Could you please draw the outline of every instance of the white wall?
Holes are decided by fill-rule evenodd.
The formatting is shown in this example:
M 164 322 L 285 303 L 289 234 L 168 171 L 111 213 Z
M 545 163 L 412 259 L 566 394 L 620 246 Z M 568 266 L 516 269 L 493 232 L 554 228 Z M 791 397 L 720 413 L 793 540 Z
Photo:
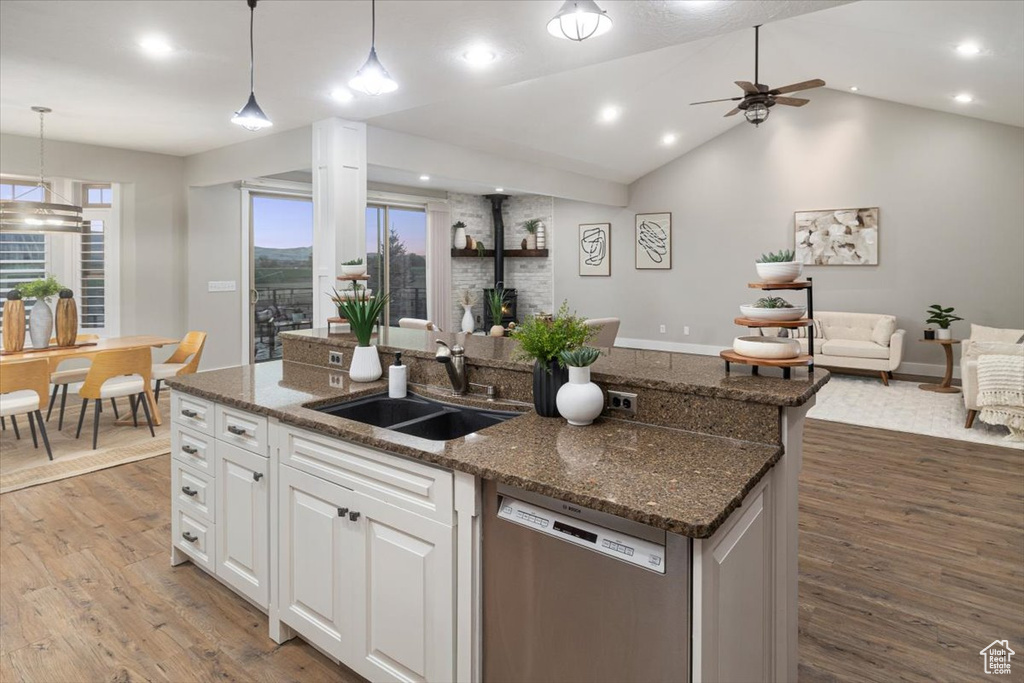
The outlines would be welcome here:
M 184 160 L 178 157 L 82 144 L 48 140 L 46 144 L 46 173 L 48 177 L 60 177 L 89 181 L 109 181 L 122 183 L 120 329 L 122 335 L 153 334 L 180 337 L 186 332 L 184 292 L 186 236 L 186 208 L 183 178 Z M 0 136 L 0 174 L 38 175 L 38 139 L 4 134 Z M 163 354 L 158 351 L 155 357 L 162 358 Z
M 578 277 L 576 250 L 567 246 L 555 252 L 555 301 L 567 298 L 582 314 L 622 318 L 621 337 L 673 343 L 727 346 L 741 330 L 731 323 L 741 305 L 757 297 L 745 284 L 755 278 L 753 260 L 764 251 L 793 247 L 792 221 L 795 210 L 880 206 L 880 265 L 873 267 L 811 267 L 804 271 L 815 278 L 815 309 L 895 314 L 907 332 L 906 357 L 911 371 L 942 362 L 936 348 L 919 343 L 928 304 L 952 305 L 967 322 L 954 324 L 954 337 L 967 336 L 970 322 L 1001 327 L 1024 328 L 1024 129 L 827 90 L 815 90 L 810 104 L 798 111 L 780 107 L 761 128 L 742 124 L 633 183 L 626 209 L 562 200 L 555 202 L 555 230 L 565 246 L 573 243 L 579 222 L 612 222 L 612 277 Z M 634 267 L 634 213 L 672 211 L 674 244 L 671 271 L 637 271 Z

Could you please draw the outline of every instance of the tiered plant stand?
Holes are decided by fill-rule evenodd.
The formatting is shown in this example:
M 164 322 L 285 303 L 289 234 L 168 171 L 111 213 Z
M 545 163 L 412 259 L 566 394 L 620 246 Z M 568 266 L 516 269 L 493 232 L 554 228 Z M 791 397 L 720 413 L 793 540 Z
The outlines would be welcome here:
M 337 276 L 337 280 L 340 282 L 347 282 L 351 283 L 360 282 L 365 282 L 369 280 L 369 275 L 363 274 L 364 275 L 350 276 Z M 347 324 L 347 319 L 342 317 L 335 316 L 327 318 L 328 330 L 329 334 L 333 325 Z
M 791 379 L 791 369 L 795 367 L 807 367 L 811 374 L 814 370 L 813 291 L 813 278 L 807 276 L 806 280 L 788 283 L 772 283 L 756 282 L 748 283 L 749 288 L 767 291 L 785 290 L 806 292 L 807 308 L 806 317 L 793 321 L 769 321 L 740 317 L 734 319 L 735 324 L 758 330 L 763 336 L 763 328 L 781 328 L 792 329 L 807 328 L 808 352 L 789 359 L 760 359 L 741 355 L 730 349 L 721 351 L 720 356 L 726 361 L 726 371 L 730 372 L 732 363 L 752 366 L 752 374 L 757 376 L 759 367 L 782 367 L 784 379 Z

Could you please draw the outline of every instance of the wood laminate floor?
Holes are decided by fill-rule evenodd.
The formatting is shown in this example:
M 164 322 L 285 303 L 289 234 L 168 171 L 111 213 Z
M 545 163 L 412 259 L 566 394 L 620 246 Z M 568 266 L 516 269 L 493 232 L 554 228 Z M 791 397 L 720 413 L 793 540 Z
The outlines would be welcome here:
M 1009 639 L 1022 658 L 1009 680 L 1020 680 L 1024 665 L 1024 458 L 1020 451 L 809 420 L 801 481 L 800 674 L 802 681 L 983 680 L 979 650 L 994 639 Z M 163 456 L 0 496 L 0 681 L 41 683 L 161 681 L 357 682 L 359 678 L 296 639 L 279 647 L 267 638 L 267 617 L 190 563 L 169 567 L 169 459 Z

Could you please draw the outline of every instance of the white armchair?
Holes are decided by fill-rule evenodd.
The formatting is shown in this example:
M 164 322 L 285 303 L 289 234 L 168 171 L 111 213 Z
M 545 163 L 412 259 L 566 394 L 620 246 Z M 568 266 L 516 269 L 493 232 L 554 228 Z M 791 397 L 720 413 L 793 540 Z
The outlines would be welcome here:
M 992 354 L 1014 355 L 1020 353 L 1020 343 L 1024 335 L 1024 330 L 1016 329 L 999 329 L 972 324 L 970 338 L 963 341 L 960 366 L 963 395 L 967 414 L 965 428 L 971 428 L 980 409 L 978 402 L 978 360 L 981 355 Z

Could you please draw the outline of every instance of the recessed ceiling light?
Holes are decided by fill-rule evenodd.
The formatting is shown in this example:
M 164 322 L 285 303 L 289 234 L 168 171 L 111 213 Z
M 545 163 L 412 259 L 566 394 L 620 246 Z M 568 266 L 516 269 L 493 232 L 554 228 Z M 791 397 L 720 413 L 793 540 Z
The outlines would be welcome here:
M 474 46 L 464 52 L 462 56 L 464 60 L 472 66 L 477 67 L 485 66 L 494 62 L 497 58 L 497 54 L 488 48 L 483 46 Z
M 162 36 L 154 34 L 150 34 L 142 37 L 139 41 L 138 44 L 142 51 L 151 56 L 160 57 L 168 55 L 173 52 L 173 48 L 167 39 Z
M 602 122 L 609 123 L 616 121 L 621 116 L 621 108 L 614 105 L 609 105 L 602 108 L 599 114 L 599 117 Z
M 349 90 L 345 88 L 339 88 L 332 90 L 330 94 L 332 99 L 341 103 L 346 103 L 352 101 L 354 98 L 354 94 Z
M 964 104 L 973 102 L 974 99 L 973 96 L 967 93 L 961 93 L 956 95 L 954 99 L 958 102 Z
M 502 187 L 496 187 L 495 190 L 495 192 L 504 192 L 504 188 Z
M 965 42 L 957 45 L 956 50 L 959 54 L 966 56 L 974 56 L 980 54 L 981 50 L 980 46 L 978 44 L 971 42 Z
M 430 180 L 430 176 L 425 174 L 419 176 L 419 180 L 422 181 L 428 181 Z
M 667 133 L 661 137 L 661 141 L 662 145 L 669 146 L 673 145 L 678 139 L 678 135 L 674 133 Z
M 853 92 L 855 92 L 859 91 L 859 87 L 857 86 L 850 86 L 849 90 Z

